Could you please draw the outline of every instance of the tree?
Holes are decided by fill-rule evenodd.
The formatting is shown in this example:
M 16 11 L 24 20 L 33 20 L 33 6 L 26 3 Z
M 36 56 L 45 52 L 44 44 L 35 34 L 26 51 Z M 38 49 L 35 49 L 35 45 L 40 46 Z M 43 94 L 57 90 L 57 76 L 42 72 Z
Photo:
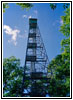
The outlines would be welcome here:
M 23 10 L 26 9 L 28 10 L 29 9 L 34 6 L 30 3 L 16 3 L 16 5 L 19 5 Z M 9 4 L 7 3 L 3 3 L 3 13 L 5 13 L 5 9 L 8 8 L 9 8 Z
M 8 8 L 9 8 L 8 3 L 3 3 L 3 13 L 5 13 L 5 9 Z
M 63 25 L 62 25 L 60 30 L 63 34 L 65 37 L 61 42 L 62 50 L 62 54 L 55 56 L 57 57 L 53 59 L 50 63 L 48 68 L 51 69 L 52 73 L 52 76 L 51 77 L 49 89 L 48 89 L 50 96 L 57 97 L 63 97 L 70 96 L 70 8 L 67 8 L 65 12 L 65 15 L 61 17 L 63 21 Z
M 29 3 L 16 3 L 16 5 L 19 5 L 24 11 L 25 7 L 27 9 L 31 9 L 29 8 L 33 7 L 33 4 Z
M 23 75 L 23 67 L 20 67 L 20 60 L 15 58 L 13 55 L 12 57 L 6 58 L 4 59 L 3 64 L 3 96 L 6 97 L 17 97 L 21 96 L 22 81 Z
M 57 3 L 50 3 L 50 6 L 52 10 L 55 10 L 57 6 Z M 69 3 L 63 3 L 63 8 L 65 9 L 69 7 Z
M 61 41 L 62 50 L 65 52 L 70 53 L 70 8 L 68 8 L 65 12 L 66 15 L 61 17 L 63 21 L 63 25 L 62 25 L 60 30 L 66 38 Z
M 69 78 L 70 74 L 70 71 L 69 64 L 70 66 L 69 62 L 66 61 L 66 57 L 65 59 L 62 54 L 60 56 L 59 54 L 56 58 L 52 60 L 49 66 L 49 68 L 53 69 L 52 70 L 52 74 L 53 72 L 52 77 L 50 81 L 49 92 L 51 96 L 56 97 L 66 97 L 70 90 L 70 79 L 69 81 L 70 77 Z

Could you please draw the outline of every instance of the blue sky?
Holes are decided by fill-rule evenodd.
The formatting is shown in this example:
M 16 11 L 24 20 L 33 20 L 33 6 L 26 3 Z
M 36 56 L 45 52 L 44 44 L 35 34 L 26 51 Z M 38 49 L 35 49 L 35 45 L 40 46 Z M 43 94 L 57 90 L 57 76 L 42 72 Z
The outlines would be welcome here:
M 20 58 L 21 62 L 21 65 L 24 65 L 26 52 L 27 42 L 29 27 L 29 18 L 37 18 L 38 20 L 38 25 L 40 29 L 41 34 L 46 50 L 49 60 L 50 62 L 53 58 L 57 57 L 55 56 L 61 53 L 61 47 L 60 43 L 61 41 L 64 37 L 60 31 L 59 32 L 60 26 L 61 26 L 63 22 L 62 23 L 61 16 L 65 15 L 64 14 L 64 10 L 63 5 L 62 3 L 58 3 L 57 6 L 57 7 L 54 11 L 50 8 L 49 3 L 36 3 L 32 4 L 34 5 L 30 10 L 26 11 L 25 8 L 23 11 L 20 6 L 18 6 L 14 3 L 10 3 L 9 6 L 10 6 L 3 15 L 3 58 L 6 58 L 11 56 L 15 56 L 16 58 Z

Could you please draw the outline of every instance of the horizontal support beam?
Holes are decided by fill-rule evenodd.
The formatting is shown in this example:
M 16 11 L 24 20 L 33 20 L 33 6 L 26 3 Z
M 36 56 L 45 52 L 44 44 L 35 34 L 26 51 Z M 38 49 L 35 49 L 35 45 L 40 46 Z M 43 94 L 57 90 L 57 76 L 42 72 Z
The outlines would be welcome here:
M 37 78 L 25 77 L 25 80 L 50 80 L 52 78 Z

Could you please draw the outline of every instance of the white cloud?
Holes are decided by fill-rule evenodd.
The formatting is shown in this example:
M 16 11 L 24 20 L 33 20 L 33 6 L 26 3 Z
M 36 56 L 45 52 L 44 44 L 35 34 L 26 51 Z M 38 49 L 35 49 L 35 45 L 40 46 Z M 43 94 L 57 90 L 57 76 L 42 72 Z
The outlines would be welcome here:
M 17 44 L 17 40 L 16 42 L 14 42 L 15 47 Z
M 37 10 L 33 10 L 33 11 L 32 15 L 24 15 L 21 17 L 25 18 L 29 18 L 27 19 L 34 17 L 32 18 L 37 18 L 38 14 L 38 11 Z
M 25 18 L 29 18 L 28 19 L 33 17 L 30 15 L 24 15 L 21 17 Z
M 6 25 L 3 26 L 4 31 L 7 35 L 11 35 L 11 39 L 7 41 L 10 42 L 8 43 L 13 42 L 13 43 L 16 47 L 17 43 L 17 40 L 16 42 L 17 37 L 20 32 L 20 30 L 16 29 L 12 29 L 10 26 Z
M 8 43 L 11 43 L 10 39 L 9 41 L 8 39 Z
M 19 38 L 27 38 L 28 36 L 28 34 L 22 34 L 24 35 L 19 35 Z
M 28 36 L 27 29 L 26 31 L 25 29 L 24 34 L 21 35 L 21 34 L 18 35 L 20 39 L 21 38 L 27 38 Z
M 61 18 L 60 20 L 60 24 L 62 25 L 63 24 L 63 20 Z
M 52 25 L 54 26 L 58 24 L 62 25 L 63 24 L 63 20 L 61 19 L 57 20 L 55 20 Z
M 28 18 L 32 18 L 31 14 Z
M 55 20 L 52 25 L 54 26 L 58 24 L 59 22 L 59 20 Z
M 16 29 L 19 27 L 15 26 L 13 27 Z
M 37 16 L 38 12 L 37 9 L 36 11 L 35 9 L 34 12 Z
M 27 18 L 27 15 L 24 15 L 21 17 L 26 18 Z

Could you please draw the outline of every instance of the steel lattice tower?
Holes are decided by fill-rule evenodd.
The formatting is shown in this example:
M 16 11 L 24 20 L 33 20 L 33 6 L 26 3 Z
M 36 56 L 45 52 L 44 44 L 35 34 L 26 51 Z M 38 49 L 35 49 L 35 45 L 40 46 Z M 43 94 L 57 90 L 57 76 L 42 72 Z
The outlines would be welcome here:
M 48 57 L 46 53 L 46 52 L 41 36 L 39 28 L 37 24 L 37 19 L 33 18 L 30 18 L 29 21 L 29 32 L 27 44 L 26 56 L 25 60 L 24 73 L 23 79 L 22 92 L 23 92 L 22 94 L 23 96 L 38 97 L 42 97 L 44 96 L 45 98 L 46 93 L 46 89 L 44 88 L 50 84 L 47 83 L 48 77 L 47 79 L 48 73 L 47 74 L 48 68 L 48 66 L 49 62 Z

